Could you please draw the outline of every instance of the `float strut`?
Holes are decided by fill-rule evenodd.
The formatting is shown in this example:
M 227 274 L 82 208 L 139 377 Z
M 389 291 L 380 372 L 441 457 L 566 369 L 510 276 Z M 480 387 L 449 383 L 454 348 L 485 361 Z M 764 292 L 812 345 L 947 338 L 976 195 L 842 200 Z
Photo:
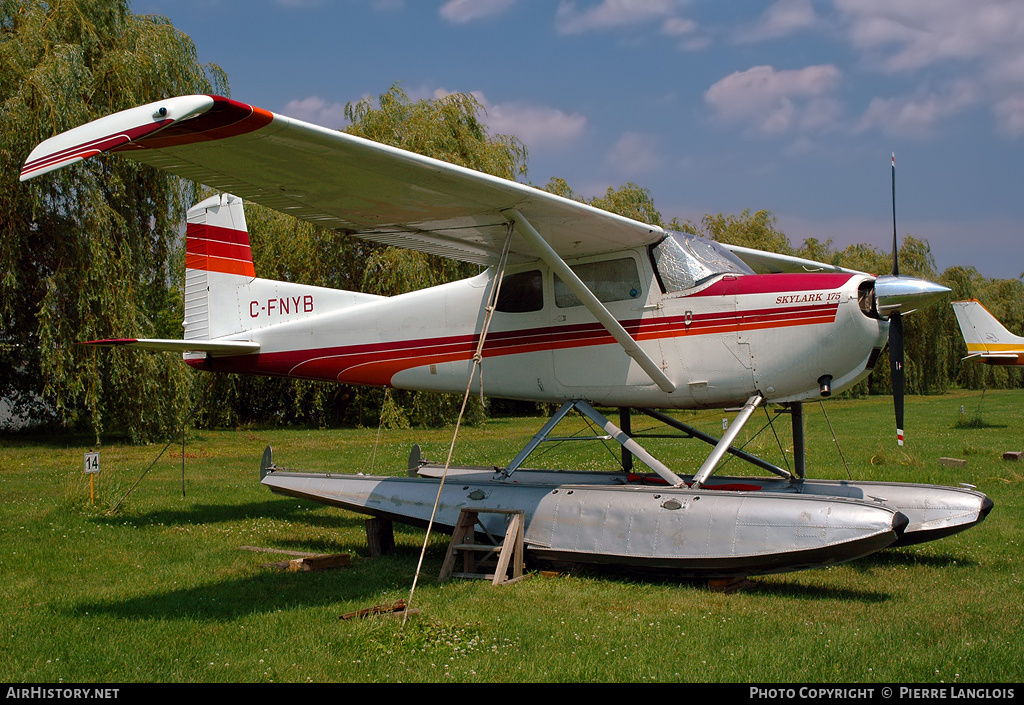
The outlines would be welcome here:
M 802 403 L 795 403 L 790 406 L 791 411 L 792 431 L 794 446 L 794 469 L 796 477 L 800 480 L 804 479 L 806 474 L 805 455 L 804 426 L 804 420 Z
M 691 489 L 699 489 L 712 473 L 717 464 L 727 451 L 743 426 L 763 399 L 759 392 L 749 398 L 740 411 L 730 427 L 720 440 L 699 470 L 695 475 L 691 484 Z

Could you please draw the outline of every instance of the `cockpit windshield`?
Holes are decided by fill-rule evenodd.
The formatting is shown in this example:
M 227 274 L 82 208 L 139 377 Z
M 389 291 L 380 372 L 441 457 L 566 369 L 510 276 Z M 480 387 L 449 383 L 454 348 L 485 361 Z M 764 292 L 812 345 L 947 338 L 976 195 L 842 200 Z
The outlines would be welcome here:
M 663 292 L 668 293 L 689 289 L 715 276 L 722 274 L 754 274 L 752 270 L 734 255 L 717 243 L 706 239 L 678 232 L 668 232 L 665 238 L 649 249 Z

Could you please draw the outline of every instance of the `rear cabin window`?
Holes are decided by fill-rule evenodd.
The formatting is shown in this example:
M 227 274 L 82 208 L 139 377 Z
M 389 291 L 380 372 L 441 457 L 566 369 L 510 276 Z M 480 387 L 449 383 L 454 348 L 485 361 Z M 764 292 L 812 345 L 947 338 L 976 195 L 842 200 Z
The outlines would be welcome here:
M 641 296 L 642 290 L 635 260 L 631 258 L 586 263 L 574 266 L 570 268 L 602 303 L 636 299 Z M 554 281 L 555 302 L 557 307 L 564 308 L 583 305 L 566 284 L 559 279 L 556 274 Z
M 521 313 L 537 311 L 543 309 L 543 286 L 542 275 L 539 269 L 503 276 L 496 306 L 497 311 L 508 313 Z

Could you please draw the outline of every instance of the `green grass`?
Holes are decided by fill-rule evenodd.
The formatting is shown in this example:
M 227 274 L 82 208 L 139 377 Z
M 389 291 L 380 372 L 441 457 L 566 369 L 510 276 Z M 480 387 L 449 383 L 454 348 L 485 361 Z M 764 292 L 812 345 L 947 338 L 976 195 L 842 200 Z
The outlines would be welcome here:
M 408 623 L 392 618 L 339 620 L 347 612 L 408 598 L 425 532 L 395 525 L 397 552 L 384 558 L 366 558 L 364 517 L 268 493 L 257 481 L 263 447 L 272 444 L 278 465 L 317 471 L 403 474 L 410 445 L 419 442 L 429 458 L 444 461 L 452 429 L 385 431 L 376 450 L 377 429 L 327 431 L 253 428 L 193 433 L 187 438 L 183 488 L 180 438 L 154 463 L 164 446 L 103 445 L 94 506 L 81 468 L 87 440 L 17 435 L 0 438 L 0 584 L 4 597 L 0 627 L 0 680 L 10 683 L 247 682 L 595 682 L 1020 682 L 1024 673 L 1024 597 L 1021 582 L 1021 496 L 1024 465 L 1001 460 L 1006 450 L 1024 450 L 1024 392 L 989 391 L 907 398 L 907 447 L 897 450 L 889 400 L 834 400 L 826 406 L 845 464 L 818 405 L 807 406 L 808 470 L 812 476 L 976 485 L 996 501 L 988 520 L 965 533 L 923 545 L 886 551 L 844 566 L 754 579 L 752 587 L 732 594 L 713 592 L 700 582 L 649 579 L 590 571 L 547 577 L 536 574 L 515 585 L 495 587 L 481 581 L 436 582 L 448 537 L 432 536 Z M 505 464 L 537 430 L 542 419 L 500 419 L 460 431 L 455 462 Z M 352 566 L 319 573 L 286 573 L 260 566 L 281 557 L 242 550 L 244 546 L 352 553 Z M 533 456 L 528 465 L 614 469 L 618 450 L 573 442 Z M 682 472 L 693 471 L 709 448 L 701 443 L 653 440 L 644 443 Z M 780 465 L 792 463 L 768 428 L 755 437 L 766 416 L 758 411 L 740 437 L 750 449 Z M 683 421 L 720 435 L 723 412 L 679 413 Z M 782 447 L 790 445 L 787 416 L 774 422 Z M 961 427 L 961 404 L 984 423 Z M 966 469 L 943 466 L 939 457 L 967 459 Z M 744 466 L 733 460 L 720 473 L 739 473 Z M 637 415 L 634 431 L 655 426 Z

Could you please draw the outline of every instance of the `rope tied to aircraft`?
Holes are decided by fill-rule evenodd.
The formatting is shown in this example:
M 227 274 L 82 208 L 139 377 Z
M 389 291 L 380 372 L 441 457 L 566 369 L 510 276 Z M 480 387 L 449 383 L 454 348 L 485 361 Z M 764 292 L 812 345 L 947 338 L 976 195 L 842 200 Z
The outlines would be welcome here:
M 415 591 L 436 515 L 438 506 L 453 454 L 456 441 L 472 387 L 474 378 L 479 371 L 481 403 L 483 400 L 483 357 L 482 352 L 496 305 L 507 262 L 515 224 L 515 220 L 509 220 L 506 235 L 499 260 L 495 268 L 494 282 L 486 300 L 484 321 L 473 358 L 473 367 L 469 376 L 444 467 L 440 480 L 436 497 L 426 531 L 411 589 L 406 604 L 411 608 Z M 407 609 L 403 613 L 402 628 L 404 628 L 408 615 L 413 610 Z

